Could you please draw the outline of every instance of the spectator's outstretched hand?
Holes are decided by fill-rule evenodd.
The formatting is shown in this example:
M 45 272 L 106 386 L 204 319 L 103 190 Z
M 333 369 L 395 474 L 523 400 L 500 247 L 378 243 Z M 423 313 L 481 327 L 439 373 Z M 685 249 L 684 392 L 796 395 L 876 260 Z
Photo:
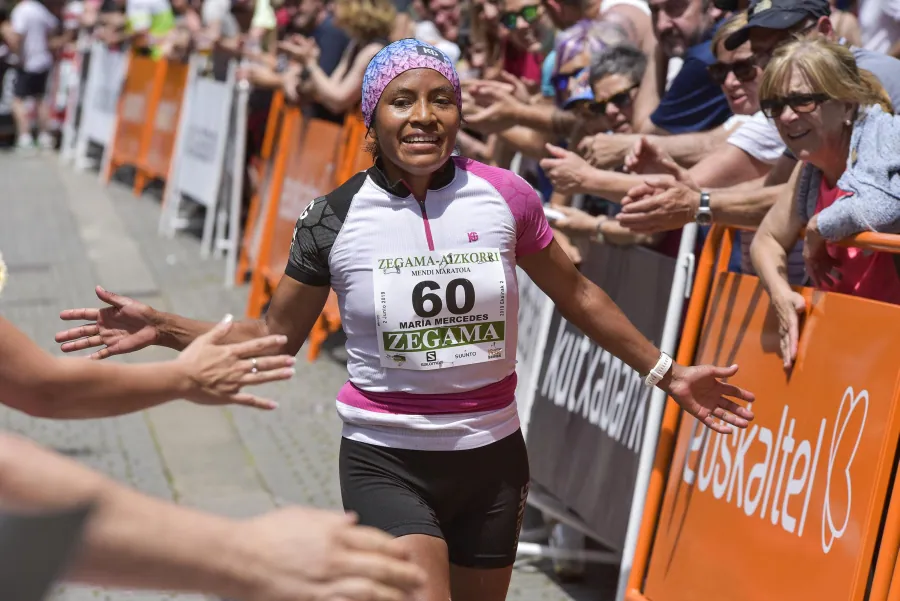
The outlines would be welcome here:
M 551 157 L 540 160 L 540 165 L 554 185 L 554 191 L 564 194 L 576 194 L 589 191 L 585 189 L 586 181 L 590 174 L 592 168 L 583 158 L 572 152 L 551 144 L 547 144 L 546 148 Z
M 650 234 L 678 229 L 693 221 L 699 206 L 699 191 L 683 182 L 678 181 L 670 175 L 656 175 L 646 177 L 643 183 L 631 189 L 626 197 L 622 198 L 622 210 L 616 217 L 621 225 L 635 232 Z
M 656 143 L 643 136 L 635 142 L 633 148 L 625 159 L 625 166 L 628 171 L 638 174 L 668 174 L 673 176 L 676 180 L 691 184 L 691 177 L 687 170 L 682 167 L 662 148 Z
M 591 165 L 599 169 L 616 169 L 623 165 L 626 157 L 632 148 L 632 137 L 620 135 L 602 133 L 583 138 L 577 147 L 577 152 Z
M 500 132 L 517 125 L 517 111 L 523 105 L 514 97 L 511 85 L 494 82 L 485 82 L 479 85 L 467 87 L 467 91 L 475 101 L 474 105 L 463 105 L 463 112 L 467 126 L 486 135 Z

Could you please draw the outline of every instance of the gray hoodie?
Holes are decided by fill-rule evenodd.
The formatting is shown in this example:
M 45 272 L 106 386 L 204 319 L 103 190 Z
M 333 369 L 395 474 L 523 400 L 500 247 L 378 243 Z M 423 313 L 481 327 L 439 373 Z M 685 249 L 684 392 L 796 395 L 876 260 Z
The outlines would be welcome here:
M 885 112 L 879 105 L 862 108 L 853 129 L 846 169 L 837 183 L 838 188 L 849 193 L 819 213 L 817 219 L 819 230 L 825 239 L 834 242 L 864 231 L 887 233 L 900 233 L 900 117 Z M 798 207 L 805 223 L 814 214 L 822 174 L 820 170 L 807 163 L 802 172 L 798 191 L 799 197 L 807 200 Z

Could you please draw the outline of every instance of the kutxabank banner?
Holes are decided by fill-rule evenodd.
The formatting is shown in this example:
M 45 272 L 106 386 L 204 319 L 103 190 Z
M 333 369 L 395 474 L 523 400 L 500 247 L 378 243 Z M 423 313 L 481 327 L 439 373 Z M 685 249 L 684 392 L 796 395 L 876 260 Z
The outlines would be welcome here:
M 621 551 L 626 531 L 651 389 L 645 386 L 639 374 L 595 343 L 554 309 L 537 380 L 527 437 L 532 483 L 550 495 L 588 526 L 591 535 L 614 550 Z M 619 247 L 593 243 L 581 268 L 584 275 L 603 289 L 647 338 L 658 344 L 661 337 L 676 263 L 674 259 L 641 247 Z

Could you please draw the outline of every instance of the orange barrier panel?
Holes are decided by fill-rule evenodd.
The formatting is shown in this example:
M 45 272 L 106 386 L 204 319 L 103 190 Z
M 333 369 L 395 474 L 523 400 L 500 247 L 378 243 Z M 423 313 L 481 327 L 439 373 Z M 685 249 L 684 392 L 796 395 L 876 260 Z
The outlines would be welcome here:
M 124 165 L 137 165 L 148 122 L 152 122 L 156 109 L 156 105 L 165 75 L 165 62 L 132 54 L 118 104 L 116 123 L 111 146 L 110 157 L 103 179 L 108 183 L 116 169 Z
M 322 344 L 327 340 L 328 336 L 340 330 L 342 326 L 337 296 L 333 290 L 331 290 L 325 305 L 311 331 L 308 339 L 309 343 L 309 347 L 307 353 L 307 359 L 311 362 L 316 360 L 319 356 Z
M 638 590 L 644 579 L 652 541 L 669 467 L 674 450 L 676 436 L 682 413 L 679 405 L 669 396 L 664 410 L 653 468 L 648 485 L 639 538 L 636 543 L 635 552 L 630 573 L 628 590 Z M 716 262 L 716 252 L 724 233 L 723 229 L 714 227 L 709 233 L 700 256 L 679 344 L 675 359 L 680 365 L 688 365 L 693 362 Z
M 251 283 L 246 316 L 253 319 L 259 318 L 269 297 L 269 293 L 266 269 L 272 249 L 273 233 L 278 221 L 278 206 L 284 188 L 285 174 L 292 148 L 301 141 L 302 118 L 299 109 L 293 107 L 284 111 L 282 124 L 277 144 L 279 150 L 274 159 L 271 184 L 267 192 L 268 199 L 259 251 L 253 262 Z
M 889 601 L 900 601 L 900 546 L 900 489 L 898 489 L 900 475 L 896 474 L 897 467 L 895 463 L 895 477 L 892 489 L 892 494 L 883 530 L 883 537 L 880 543 L 881 549 L 876 565 L 869 599 L 873 601 L 885 599 Z M 900 464 L 900 456 L 896 459 Z
M 367 156 L 364 147 L 366 129 L 360 112 L 354 111 L 346 116 L 341 137 L 341 148 L 337 162 L 334 185 L 340 185 L 349 179 L 359 170 L 360 156 Z M 340 330 L 342 326 L 337 298 L 335 293 L 331 290 L 326 304 L 310 332 L 307 359 L 311 362 L 317 360 L 322 345 L 330 335 Z
M 333 188 L 337 154 L 340 150 L 341 126 L 327 121 L 313 120 L 307 123 L 306 131 L 298 137 L 288 152 L 289 156 L 286 167 L 282 193 L 278 202 L 274 203 L 278 216 L 271 240 L 272 248 L 266 270 L 267 280 L 272 289 L 276 286 L 285 269 L 296 223 L 303 211 L 314 199 L 327 193 Z
M 809 308 L 802 326 L 798 359 L 789 375 L 782 369 L 776 318 L 758 278 L 723 272 L 724 258 L 713 281 L 696 361 L 742 366 L 734 382 L 754 390 L 756 418 L 750 428 L 732 436 L 716 435 L 688 417 L 681 422 L 658 522 L 654 518 L 659 497 L 649 494 L 631 584 L 640 584 L 651 536 L 654 543 L 642 593 L 632 585 L 626 598 L 655 601 L 804 599 L 854 601 L 864 599 L 872 568 L 885 584 L 895 568 L 900 525 L 900 499 L 893 499 L 881 534 L 900 433 L 900 354 L 892 352 L 900 333 L 900 307 L 848 296 L 804 290 Z M 671 439 L 661 438 L 658 454 L 671 449 Z M 886 592 L 876 596 L 874 587 L 869 601 L 884 601 Z M 883 236 L 871 242 L 900 246 Z M 710 268 L 708 249 L 704 249 L 705 269 Z M 721 231 L 709 245 L 719 246 Z M 872 235 L 857 237 L 857 244 Z
M 250 268 L 250 263 L 257 250 L 253 248 L 257 235 L 258 219 L 265 203 L 263 201 L 270 185 L 274 165 L 272 159 L 283 118 L 284 100 L 283 94 L 279 89 L 273 96 L 260 153 L 257 170 L 256 186 L 253 192 L 245 223 L 239 258 L 235 276 L 235 282 L 244 282 Z
M 249 309 L 264 306 L 269 290 L 274 290 L 283 274 L 287 262 L 295 225 L 299 217 L 312 200 L 330 191 L 333 186 L 336 161 L 340 148 L 342 129 L 339 125 L 326 121 L 314 120 L 308 123 L 302 135 L 291 132 L 289 138 L 281 137 L 285 144 L 278 152 L 286 157 L 283 173 L 277 187 L 273 185 L 267 210 L 267 222 L 262 244 L 266 250 L 264 259 L 261 255 L 257 270 L 261 277 L 254 273 Z M 293 115 L 297 109 L 289 109 L 288 113 Z M 276 172 L 274 178 L 279 179 L 280 174 Z M 299 121 L 299 113 L 293 118 Z
M 136 164 L 137 172 L 135 179 L 134 194 L 140 196 L 148 180 L 167 178 L 177 135 L 178 123 L 189 72 L 189 65 L 177 62 L 157 61 L 162 72 L 161 82 L 154 91 L 150 106 L 152 110 L 148 115 L 139 157 Z
M 357 172 L 361 170 L 357 168 L 360 155 L 366 154 L 364 148 L 366 129 L 360 112 L 351 112 L 346 116 L 344 124 L 344 134 L 342 143 L 344 150 L 335 175 L 335 184 L 339 185 L 351 178 Z

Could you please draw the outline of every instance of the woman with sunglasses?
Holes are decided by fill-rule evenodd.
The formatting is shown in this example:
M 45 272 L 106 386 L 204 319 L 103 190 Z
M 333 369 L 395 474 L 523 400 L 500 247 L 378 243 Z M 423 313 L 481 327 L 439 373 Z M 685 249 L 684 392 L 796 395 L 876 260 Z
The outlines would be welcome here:
M 286 352 L 298 352 L 333 288 L 337 294 L 347 340 L 349 381 L 338 394 L 337 409 L 344 423 L 339 470 L 344 509 L 355 511 L 361 522 L 397 536 L 396 544 L 430 575 L 419 601 L 504 601 L 510 580 L 529 483 L 528 459 L 516 408 L 517 264 L 555 301 L 565 317 L 643 377 L 645 385 L 662 387 L 692 415 L 717 432 L 747 426 L 752 412 L 725 397 L 752 401 L 752 394 L 718 379 L 734 375 L 738 367 L 676 366 L 637 330 L 602 290 L 582 276 L 554 241 L 535 189 L 511 172 L 452 155 L 461 122 L 461 90 L 457 73 L 443 52 L 409 38 L 387 46 L 369 64 L 364 79 L 362 108 L 376 162 L 330 193 L 311 202 L 298 221 L 288 264 L 264 319 L 234 324 L 233 339 L 270 332 L 287 335 Z M 158 342 L 179 348 L 211 326 L 143 306 L 132 321 L 115 324 L 121 348 L 139 325 L 150 328 Z M 64 344 L 65 351 L 111 342 L 116 335 L 98 321 L 96 338 Z M 73 340 L 78 332 L 60 335 L 59 340 Z
M 793 195 L 777 202 L 765 217 L 750 248 L 754 267 L 768 292 L 779 321 L 780 344 L 785 368 L 790 368 L 798 351 L 798 313 L 806 307 L 803 296 L 791 288 L 785 276 L 787 254 L 805 229 L 803 254 L 808 272 L 817 288 L 900 304 L 900 284 L 891 254 L 837 246 L 834 242 L 866 230 L 900 234 L 900 190 L 893 179 L 900 166 L 900 126 L 887 95 L 873 74 L 858 67 L 850 49 L 820 37 L 795 41 L 777 49 L 764 73 L 760 88 L 760 104 L 767 115 L 773 119 L 788 148 L 804 165 L 792 176 Z

